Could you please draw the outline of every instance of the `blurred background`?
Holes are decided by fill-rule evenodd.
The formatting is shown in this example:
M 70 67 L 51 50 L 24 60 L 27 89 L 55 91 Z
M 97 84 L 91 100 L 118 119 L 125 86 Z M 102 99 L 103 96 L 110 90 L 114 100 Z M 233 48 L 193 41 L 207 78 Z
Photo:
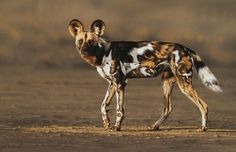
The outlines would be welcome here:
M 90 24 L 96 19 L 103 19 L 107 27 L 105 37 L 109 40 L 115 41 L 122 40 L 151 40 L 177 42 L 186 45 L 199 53 L 207 64 L 214 64 L 226 66 L 234 66 L 236 63 L 235 58 L 236 42 L 236 6 L 236 0 L 197 0 L 193 1 L 185 0 L 179 1 L 175 0 L 129 0 L 121 1 L 115 0 L 111 1 L 103 0 L 55 0 L 51 1 L 45 0 L 20 0 L 16 1 L 0 0 L 0 66 L 8 65 L 12 66 L 16 65 L 38 67 L 68 67 L 87 66 L 80 58 L 75 48 L 73 38 L 68 34 L 67 25 L 70 20 L 76 18 L 82 21 L 86 29 L 89 30 Z
M 99 152 L 104 152 L 104 146 L 116 151 L 124 147 L 131 147 L 133 151 L 152 151 L 147 148 L 163 151 L 163 142 L 170 151 L 178 149 L 185 151 L 205 151 L 210 151 L 235 151 L 235 142 L 236 112 L 235 108 L 236 94 L 236 71 L 234 70 L 236 63 L 236 0 L 0 0 L 0 116 L 0 151 L 45 151 L 68 151 L 68 149 L 80 151 L 89 151 L 88 149 Z M 201 136 L 190 130 L 180 138 L 177 130 L 185 130 L 190 127 L 195 129 L 201 122 L 199 110 L 181 93 L 176 84 L 173 95 L 173 103 L 174 111 L 164 126 L 170 127 L 174 134 L 169 138 L 155 139 L 157 134 L 153 133 L 153 138 L 135 138 L 118 137 L 118 138 L 108 137 L 107 132 L 99 132 L 95 134 L 87 133 L 89 129 L 81 134 L 64 134 L 65 132 L 59 130 L 59 134 L 39 134 L 37 128 L 48 126 L 55 126 L 52 132 L 63 126 L 67 126 L 71 129 L 75 126 L 103 128 L 100 112 L 100 105 L 107 88 L 107 82 L 98 75 L 95 69 L 91 67 L 82 60 L 75 47 L 74 40 L 68 33 L 68 23 L 75 18 L 83 22 L 86 30 L 88 30 L 92 22 L 97 19 L 102 19 L 106 25 L 105 38 L 111 41 L 130 40 L 134 41 L 149 40 L 164 41 L 180 43 L 196 51 L 202 58 L 219 80 L 224 93 L 217 94 L 206 89 L 195 75 L 194 78 L 194 86 L 200 95 L 208 104 L 210 109 L 209 118 L 209 128 L 217 129 Z M 162 83 L 159 79 L 135 79 L 129 80 L 129 84 L 126 88 L 125 100 L 126 118 L 124 122 L 124 127 L 132 127 L 136 126 L 144 128 L 156 121 L 163 109 Z M 110 108 L 111 123 L 114 123 L 116 114 L 115 101 L 112 101 Z M 30 132 L 26 133 L 21 130 L 36 127 L 36 132 Z M 130 132 L 133 136 L 136 131 Z M 151 146 L 142 146 L 146 144 Z

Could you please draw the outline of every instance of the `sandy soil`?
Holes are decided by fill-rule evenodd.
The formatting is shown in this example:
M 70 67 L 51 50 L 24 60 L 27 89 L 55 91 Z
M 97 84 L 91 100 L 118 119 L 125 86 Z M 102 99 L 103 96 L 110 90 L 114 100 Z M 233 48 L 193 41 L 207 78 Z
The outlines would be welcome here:
M 14 151 L 21 152 L 35 151 L 33 152 L 52 151 L 116 151 L 207 151 L 222 151 L 233 152 L 236 148 L 236 115 L 235 106 L 236 95 L 235 71 L 224 68 L 211 68 L 217 76 L 222 84 L 224 92 L 223 94 L 216 94 L 204 88 L 198 79 L 195 79 L 194 84 L 200 95 L 209 104 L 209 131 L 204 133 L 195 131 L 200 124 L 200 114 L 197 108 L 175 87 L 173 94 L 173 104 L 174 108 L 173 112 L 160 131 L 146 131 L 146 127 L 158 119 L 162 111 L 162 100 L 161 83 L 160 78 L 152 79 L 144 79 L 130 80 L 127 87 L 126 98 L 126 118 L 121 132 L 108 132 L 103 129 L 100 112 L 100 105 L 107 87 L 107 83 L 98 76 L 95 69 L 77 68 L 48 68 L 38 67 L 33 69 L 25 67 L 1 67 L 0 86 L 0 151 L 7 152 Z M 113 101 L 110 107 L 110 116 L 114 123 L 115 113 L 115 102 Z

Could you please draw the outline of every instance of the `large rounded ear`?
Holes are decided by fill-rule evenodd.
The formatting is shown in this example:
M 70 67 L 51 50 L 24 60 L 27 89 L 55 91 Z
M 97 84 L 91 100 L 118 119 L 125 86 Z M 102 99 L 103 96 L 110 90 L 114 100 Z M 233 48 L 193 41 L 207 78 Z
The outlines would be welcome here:
M 70 21 L 68 29 L 69 29 L 69 33 L 74 37 L 76 37 L 77 34 L 83 31 L 84 31 L 84 29 L 83 25 L 79 20 L 75 19 L 74 19 Z
M 105 27 L 105 23 L 101 20 L 95 20 L 91 25 L 91 32 L 94 32 L 96 35 L 101 36 L 104 34 Z

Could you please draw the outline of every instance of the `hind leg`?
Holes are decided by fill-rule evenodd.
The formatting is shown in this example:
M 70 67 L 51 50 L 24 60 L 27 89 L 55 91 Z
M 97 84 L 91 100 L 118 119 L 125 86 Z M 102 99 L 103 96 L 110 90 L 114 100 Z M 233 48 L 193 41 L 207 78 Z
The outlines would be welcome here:
M 164 102 L 164 107 L 163 112 L 161 116 L 154 124 L 151 128 L 148 129 L 154 130 L 158 130 L 159 128 L 168 117 L 169 115 L 172 111 L 172 96 L 171 98 L 172 90 L 176 80 L 175 79 L 174 77 L 170 77 L 172 78 L 164 79 L 163 84 L 163 89 L 164 97 L 163 104 Z
M 194 103 L 199 109 L 201 113 L 202 117 L 202 126 L 200 129 L 200 131 L 206 131 L 207 129 L 208 109 L 208 107 L 206 103 L 200 98 L 195 90 L 192 85 L 193 67 L 194 65 L 192 57 L 187 54 L 186 51 L 185 51 L 178 50 L 174 51 L 172 60 L 171 61 L 171 69 L 176 79 L 178 85 L 180 89 L 190 100 L 194 102 Z
M 196 91 L 193 87 L 192 85 L 192 81 L 185 81 L 185 77 L 178 76 L 180 77 L 177 78 L 177 82 L 180 89 L 192 102 L 193 100 L 193 102 L 199 109 L 201 113 L 202 119 L 202 125 L 200 129 L 197 130 L 199 131 L 206 131 L 207 129 L 208 112 L 208 106 L 198 95 Z
M 168 117 L 169 115 L 172 111 L 172 90 L 174 85 L 176 81 L 174 76 L 169 67 L 165 67 L 165 71 L 162 73 L 163 85 L 163 87 L 162 85 L 164 100 L 163 98 L 164 107 L 163 112 L 161 116 L 152 126 L 147 129 L 151 130 L 158 130 L 159 128 Z

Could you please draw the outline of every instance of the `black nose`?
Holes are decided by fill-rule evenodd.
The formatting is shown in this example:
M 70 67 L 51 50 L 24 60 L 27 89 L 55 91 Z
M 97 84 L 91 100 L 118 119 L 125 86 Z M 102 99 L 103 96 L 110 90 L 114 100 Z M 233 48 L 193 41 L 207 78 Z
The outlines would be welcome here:
M 88 40 L 86 44 L 89 46 L 90 46 L 94 45 L 94 41 L 90 40 Z

